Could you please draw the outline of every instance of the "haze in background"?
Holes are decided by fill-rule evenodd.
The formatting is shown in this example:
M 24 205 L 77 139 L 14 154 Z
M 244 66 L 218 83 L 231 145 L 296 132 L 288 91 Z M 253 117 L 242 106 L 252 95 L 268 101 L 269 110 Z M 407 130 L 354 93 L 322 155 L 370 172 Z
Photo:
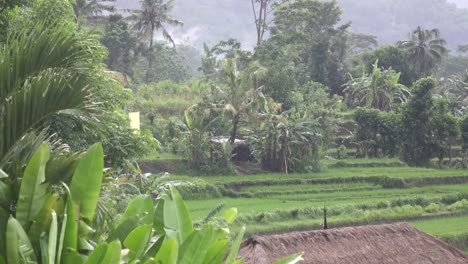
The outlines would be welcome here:
M 459 45 L 468 43 L 468 0 L 338 0 L 344 11 L 342 18 L 343 23 L 352 21 L 351 31 L 378 36 L 379 44 L 389 44 L 406 38 L 409 32 L 415 29 L 418 25 L 427 28 L 439 28 L 443 36 L 448 42 L 450 48 L 455 49 Z M 183 28 L 171 29 L 178 44 L 189 44 L 201 48 L 204 42 L 212 46 L 221 40 L 232 38 L 239 39 L 246 49 L 254 48 L 255 40 L 255 29 L 250 0 L 177 0 L 173 16 L 185 23 Z M 134 9 L 139 7 L 139 0 L 117 0 L 116 4 L 119 9 Z

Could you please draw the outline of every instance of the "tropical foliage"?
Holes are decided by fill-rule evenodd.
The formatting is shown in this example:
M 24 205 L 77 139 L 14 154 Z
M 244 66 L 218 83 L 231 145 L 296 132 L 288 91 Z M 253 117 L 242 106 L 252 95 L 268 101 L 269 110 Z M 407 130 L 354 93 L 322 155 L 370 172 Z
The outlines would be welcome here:
M 405 86 L 399 84 L 400 74 L 395 72 L 390 68 L 387 70 L 383 70 L 378 67 L 378 59 L 374 64 L 370 75 L 365 74 L 360 78 L 352 79 L 347 83 L 347 87 L 344 91 L 347 95 L 349 103 L 354 106 L 365 106 L 383 111 L 389 111 L 406 100 L 410 92 Z
M 174 0 L 165 1 L 163 0 L 141 0 L 142 10 L 133 10 L 132 13 L 131 19 L 135 21 L 134 27 L 136 28 L 141 36 L 149 42 L 148 47 L 148 69 L 146 73 L 145 80 L 148 83 L 151 79 L 151 73 L 154 57 L 153 51 L 154 35 L 156 31 L 161 30 L 163 37 L 175 46 L 175 43 L 168 31 L 167 31 L 165 23 L 174 26 L 182 26 L 183 23 L 171 17 L 169 13 L 173 8 Z
M 447 54 L 448 51 L 446 45 L 446 41 L 440 37 L 440 31 L 437 29 L 433 29 L 429 30 L 418 27 L 410 35 L 408 40 L 399 42 L 399 46 L 409 51 L 410 57 L 413 62 L 412 68 L 419 78 L 430 76 L 436 70 L 437 66 Z

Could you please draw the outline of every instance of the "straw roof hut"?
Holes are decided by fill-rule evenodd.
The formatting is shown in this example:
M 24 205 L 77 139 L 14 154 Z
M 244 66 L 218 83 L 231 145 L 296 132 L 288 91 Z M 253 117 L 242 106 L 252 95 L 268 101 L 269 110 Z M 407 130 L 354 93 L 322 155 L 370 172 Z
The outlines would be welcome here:
M 244 257 L 244 264 L 269 264 L 286 256 L 298 252 L 304 252 L 304 260 L 299 263 L 331 263 L 335 264 L 370 263 L 382 264 L 391 263 L 416 263 L 420 264 L 445 263 L 455 264 L 468 263 L 468 255 L 442 241 L 416 229 L 406 223 L 369 226 L 352 227 L 304 232 L 296 232 L 284 234 L 265 236 L 254 236 L 243 243 L 240 250 L 239 255 Z

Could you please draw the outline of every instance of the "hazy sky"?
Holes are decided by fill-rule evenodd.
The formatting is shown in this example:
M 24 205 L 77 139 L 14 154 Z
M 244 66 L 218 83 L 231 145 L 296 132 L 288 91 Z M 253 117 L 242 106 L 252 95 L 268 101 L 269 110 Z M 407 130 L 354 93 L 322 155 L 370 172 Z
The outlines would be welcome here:
M 459 7 L 468 8 L 468 0 L 448 0 L 448 2 L 451 2 L 457 4 Z
M 244 48 L 251 49 L 255 44 L 255 29 L 251 12 L 250 0 L 176 0 L 175 8 L 172 15 L 176 18 L 181 20 L 185 23 L 183 28 L 169 28 L 169 29 L 177 43 L 191 44 L 201 49 L 203 42 L 207 42 L 210 46 L 216 44 L 219 40 L 226 39 L 231 37 L 239 39 L 242 43 Z M 352 28 L 358 32 L 377 35 L 381 44 L 394 42 L 402 38 L 406 37 L 407 32 L 411 31 L 416 25 L 406 25 L 408 28 L 397 30 L 388 27 L 383 37 L 381 33 L 382 23 L 376 23 L 374 26 L 380 30 L 373 30 L 364 22 L 355 20 Z M 129 8 L 133 9 L 139 7 L 139 0 L 117 0 L 116 3 L 120 8 Z M 462 8 L 468 8 L 468 0 L 447 0 L 448 2 L 453 3 Z M 358 3 L 364 0 L 339 0 L 343 3 L 351 2 Z M 455 34 L 445 28 L 444 31 L 449 37 Z M 343 20 L 351 19 L 345 10 Z M 425 25 L 424 23 L 420 26 L 431 27 L 436 27 L 436 25 Z M 451 41 L 451 44 L 455 45 L 464 44 L 461 43 Z M 465 36 L 463 42 L 468 41 Z M 218 23 L 211 23 L 216 20 Z M 355 15 L 352 20 L 356 19 Z

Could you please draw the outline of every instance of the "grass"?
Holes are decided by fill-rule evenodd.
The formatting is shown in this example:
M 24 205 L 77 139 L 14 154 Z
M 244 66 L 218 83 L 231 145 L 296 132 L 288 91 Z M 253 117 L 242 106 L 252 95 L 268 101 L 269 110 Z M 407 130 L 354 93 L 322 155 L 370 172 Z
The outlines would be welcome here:
M 337 184 L 307 184 L 285 185 L 259 186 L 249 186 L 241 189 L 241 191 L 248 192 L 270 192 L 293 191 L 323 191 L 321 192 L 328 191 L 342 191 L 358 189 L 377 189 L 382 187 L 380 186 L 369 183 L 339 183 Z
M 453 185 L 431 186 L 403 189 L 384 189 L 364 191 L 344 191 L 323 193 L 297 194 L 273 195 L 268 197 L 256 198 L 224 198 L 190 201 L 187 202 L 195 218 L 202 218 L 211 209 L 220 203 L 225 202 L 227 207 L 236 207 L 241 215 L 244 214 L 266 212 L 286 208 L 297 208 L 331 206 L 342 205 L 375 204 L 399 198 L 408 198 L 423 197 L 426 199 L 436 199 L 446 195 L 462 193 L 468 193 L 468 184 L 462 185 Z
M 293 180 L 323 179 L 330 178 L 341 178 L 343 179 L 357 177 L 388 177 L 404 179 L 414 179 L 430 177 L 466 176 L 468 176 L 468 170 L 458 169 L 435 169 L 423 168 L 401 167 L 387 167 L 385 168 L 342 168 L 330 169 L 324 172 L 303 174 L 289 174 L 271 173 L 254 175 L 236 176 L 217 176 L 199 177 L 202 179 L 210 183 L 217 184 L 235 184 L 253 182 L 275 183 L 279 184 Z M 194 179 L 191 177 L 174 175 L 172 179 L 189 180 Z
M 422 231 L 437 237 L 448 242 L 450 244 L 463 250 L 468 254 L 468 216 L 461 216 L 457 217 L 443 218 L 410 222 L 414 227 Z
M 451 236 L 458 235 L 461 233 L 468 235 L 468 216 L 463 216 L 459 217 L 443 218 L 429 220 L 415 221 L 411 222 L 411 225 L 420 230 L 429 234 L 436 236 Z
M 290 174 L 269 173 L 241 176 L 219 176 L 193 177 L 172 175 L 170 180 L 201 180 L 220 190 L 224 197 L 210 198 L 192 196 L 200 200 L 186 200 L 194 220 L 202 219 L 213 208 L 221 203 L 225 203 L 227 208 L 236 207 L 239 212 L 239 218 L 233 226 L 234 231 L 244 224 L 247 228 L 247 235 L 316 229 L 320 227 L 323 214 L 321 210 L 325 204 L 329 213 L 328 223 L 333 227 L 368 224 L 390 223 L 402 221 L 410 221 L 419 229 L 439 237 L 464 250 L 468 249 L 468 216 L 457 217 L 468 213 L 466 207 L 454 211 L 449 205 L 468 196 L 468 170 L 458 169 L 437 169 L 409 167 L 395 159 L 348 159 L 339 161 L 335 160 L 328 160 L 323 163 L 330 168 L 322 173 Z M 338 162 L 348 164 L 342 167 L 334 166 Z M 437 203 L 432 206 L 426 207 L 431 203 Z M 427 219 L 422 221 L 414 221 L 417 219 Z

